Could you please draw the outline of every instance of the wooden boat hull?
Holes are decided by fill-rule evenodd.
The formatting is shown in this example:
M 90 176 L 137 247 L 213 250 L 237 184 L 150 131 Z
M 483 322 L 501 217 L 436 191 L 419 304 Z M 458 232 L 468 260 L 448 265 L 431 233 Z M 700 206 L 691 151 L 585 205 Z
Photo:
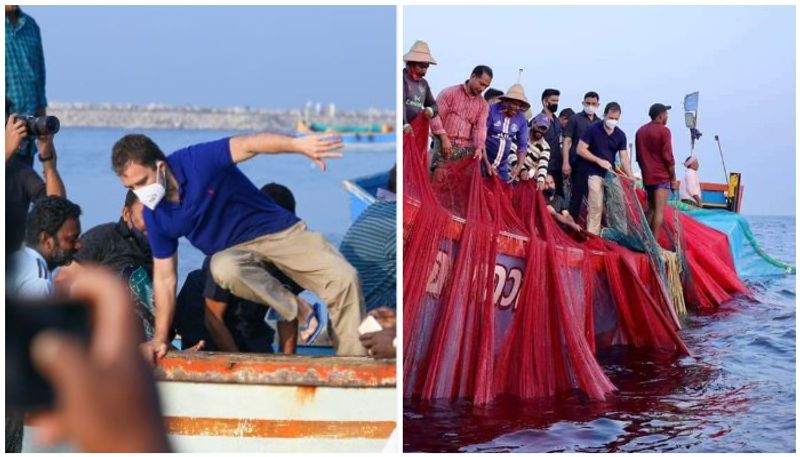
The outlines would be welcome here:
M 260 355 L 201 353 L 166 357 L 157 370 L 158 386 L 170 440 L 177 452 L 380 452 L 396 426 L 397 409 L 394 361 L 380 362 L 362 358 L 330 357 L 264 356 Z
M 316 453 L 329 452 L 382 452 L 396 427 L 397 409 L 396 373 L 395 360 L 377 361 L 366 358 L 322 356 L 292 356 L 173 351 L 160 361 L 155 373 L 168 437 L 175 452 L 250 452 L 267 453 L 290 452 Z M 22 452 L 75 451 L 68 446 L 46 449 L 35 444 L 36 428 L 26 426 Z

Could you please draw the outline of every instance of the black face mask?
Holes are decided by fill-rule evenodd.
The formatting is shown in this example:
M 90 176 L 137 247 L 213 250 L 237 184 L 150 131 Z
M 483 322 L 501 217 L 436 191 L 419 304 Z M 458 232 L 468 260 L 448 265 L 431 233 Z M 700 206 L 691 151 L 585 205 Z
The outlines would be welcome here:
M 544 196 L 548 198 L 552 198 L 555 194 L 555 189 L 547 188 L 548 189 L 544 189 L 543 192 Z
M 548 110 L 552 113 L 556 113 L 558 109 L 558 104 L 556 103 L 554 104 L 548 104 L 547 106 Z

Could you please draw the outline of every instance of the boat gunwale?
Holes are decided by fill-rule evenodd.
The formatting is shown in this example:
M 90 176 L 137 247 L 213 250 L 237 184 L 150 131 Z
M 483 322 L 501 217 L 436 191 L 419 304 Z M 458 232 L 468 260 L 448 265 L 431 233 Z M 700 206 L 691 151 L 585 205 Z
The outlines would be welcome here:
M 282 355 L 245 353 L 197 352 L 178 352 L 172 351 L 160 360 L 155 368 L 156 381 L 177 382 L 198 382 L 267 385 L 283 385 L 325 387 L 345 387 L 392 388 L 396 387 L 396 365 L 394 359 L 376 360 L 364 357 L 312 356 Z

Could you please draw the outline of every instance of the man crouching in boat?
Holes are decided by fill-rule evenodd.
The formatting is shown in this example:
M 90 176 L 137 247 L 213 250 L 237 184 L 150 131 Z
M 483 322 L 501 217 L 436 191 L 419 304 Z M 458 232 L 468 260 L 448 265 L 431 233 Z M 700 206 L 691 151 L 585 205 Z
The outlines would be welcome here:
M 142 347 L 149 358 L 159 358 L 165 355 L 169 346 L 168 336 L 175 310 L 177 277 L 177 248 L 179 238 L 184 236 L 197 248 L 211 257 L 210 271 L 216 283 L 236 296 L 271 307 L 288 320 L 301 319 L 297 298 L 263 268 L 262 261 L 269 261 L 303 287 L 313 292 L 329 305 L 339 355 L 364 355 L 365 351 L 359 342 L 357 328 L 364 313 L 364 305 L 356 271 L 322 235 L 307 230 L 304 223 L 258 190 L 236 165 L 259 154 L 298 153 L 304 155 L 325 169 L 324 159 L 340 157 L 341 140 L 317 135 L 297 138 L 266 134 L 238 136 L 195 145 L 178 150 L 167 157 L 151 139 L 144 135 L 130 134 L 117 141 L 112 150 L 112 166 L 124 186 L 134 191 L 145 206 L 144 218 L 154 259 L 154 290 L 156 313 L 155 336 Z

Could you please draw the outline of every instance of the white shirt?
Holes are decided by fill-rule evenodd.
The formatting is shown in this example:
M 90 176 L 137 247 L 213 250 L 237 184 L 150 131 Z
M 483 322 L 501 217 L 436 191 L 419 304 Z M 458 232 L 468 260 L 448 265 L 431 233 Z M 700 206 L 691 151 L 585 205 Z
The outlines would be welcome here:
M 14 273 L 7 285 L 7 294 L 22 298 L 35 299 L 47 297 L 53 294 L 54 288 L 51 271 L 48 268 L 47 263 L 43 257 L 35 250 L 24 245 L 21 249 L 12 255 L 12 260 L 14 267 Z
M 685 171 L 685 176 L 680 184 L 679 191 L 681 199 L 694 200 L 693 195 L 702 196 L 699 178 L 697 171 L 688 167 Z

